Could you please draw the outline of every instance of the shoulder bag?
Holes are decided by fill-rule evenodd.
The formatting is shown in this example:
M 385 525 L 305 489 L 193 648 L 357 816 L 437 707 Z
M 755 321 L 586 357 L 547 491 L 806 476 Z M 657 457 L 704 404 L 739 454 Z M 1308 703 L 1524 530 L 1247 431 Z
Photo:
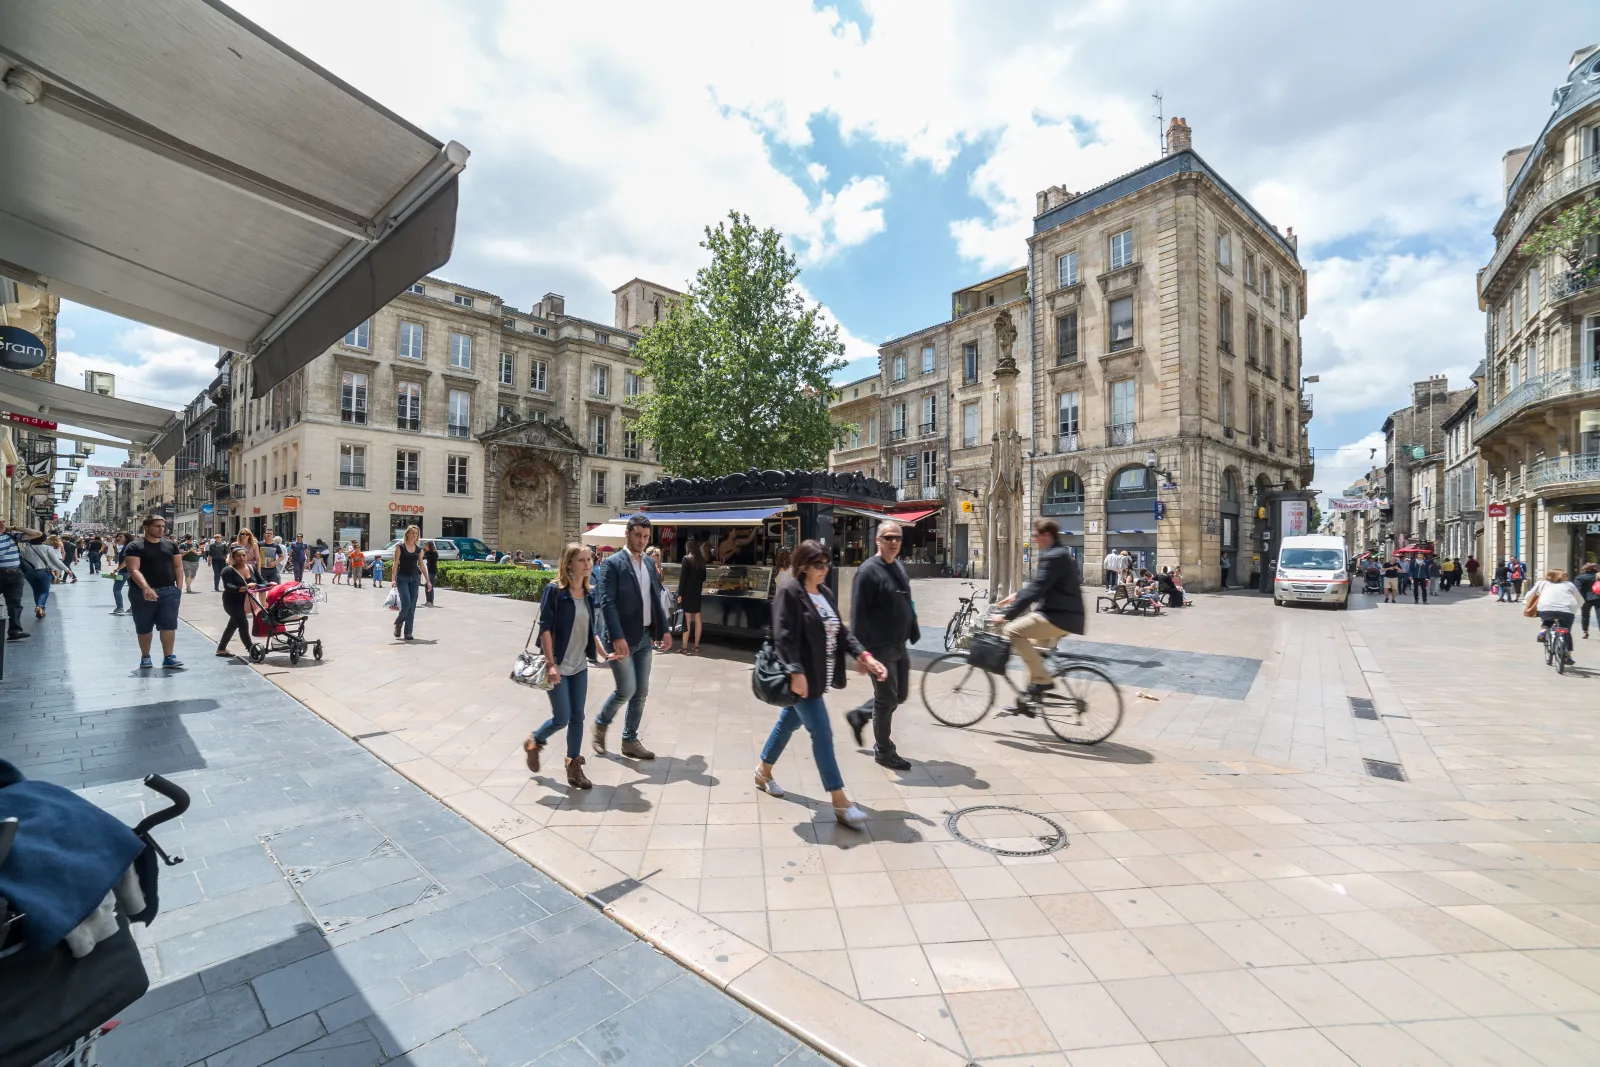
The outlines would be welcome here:
M 752 690 L 754 697 L 764 703 L 782 707 L 793 706 L 799 699 L 792 689 L 790 674 L 802 672 L 780 660 L 772 640 L 768 638 L 757 653 L 752 671 Z
M 510 675 L 512 681 L 546 691 L 555 687 L 549 680 L 548 667 L 543 652 L 532 647 L 531 642 L 538 625 L 539 615 L 536 616 L 523 649 L 516 657 Z
M 1539 613 L 1538 605 L 1540 596 L 1538 587 L 1536 587 L 1526 598 L 1522 614 L 1526 618 L 1537 618 Z

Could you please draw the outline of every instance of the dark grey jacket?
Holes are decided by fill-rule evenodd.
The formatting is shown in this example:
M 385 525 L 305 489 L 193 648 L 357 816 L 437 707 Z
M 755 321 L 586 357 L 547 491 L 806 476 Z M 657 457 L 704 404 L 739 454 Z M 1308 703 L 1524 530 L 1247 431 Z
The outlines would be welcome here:
M 852 586 L 852 614 L 850 628 L 869 651 L 903 651 L 908 642 L 914 643 L 920 640 L 920 631 L 911 594 L 909 577 L 900 561 L 888 565 L 880 555 L 874 554 L 859 567 Z
M 1018 593 L 1015 601 L 1001 611 L 1007 619 L 1014 619 L 1030 609 L 1036 610 L 1055 626 L 1070 633 L 1083 634 L 1085 616 L 1078 565 L 1070 551 L 1059 543 L 1041 555 L 1032 578 Z

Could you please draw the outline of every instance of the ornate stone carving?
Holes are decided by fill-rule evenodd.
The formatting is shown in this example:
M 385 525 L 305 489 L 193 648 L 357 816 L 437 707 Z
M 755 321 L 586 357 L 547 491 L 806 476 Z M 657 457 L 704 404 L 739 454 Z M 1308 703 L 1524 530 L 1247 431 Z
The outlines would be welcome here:
M 815 495 L 856 499 L 866 503 L 888 504 L 897 500 L 894 486 L 856 473 L 817 471 L 752 469 L 711 478 L 688 479 L 668 477 L 645 483 L 628 490 L 625 500 L 629 504 L 661 503 L 670 502 L 683 504 Z

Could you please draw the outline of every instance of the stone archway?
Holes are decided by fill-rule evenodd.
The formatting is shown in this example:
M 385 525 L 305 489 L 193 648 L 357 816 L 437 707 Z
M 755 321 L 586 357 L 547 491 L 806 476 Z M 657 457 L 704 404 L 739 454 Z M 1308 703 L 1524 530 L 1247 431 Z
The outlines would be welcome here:
M 559 552 L 568 539 L 569 518 L 565 505 L 570 487 L 563 469 L 548 458 L 537 454 L 529 454 L 519 459 L 512 459 L 500 477 L 500 521 L 497 547 L 507 551 L 521 550 L 529 557 L 539 555 L 546 559 L 559 558 Z

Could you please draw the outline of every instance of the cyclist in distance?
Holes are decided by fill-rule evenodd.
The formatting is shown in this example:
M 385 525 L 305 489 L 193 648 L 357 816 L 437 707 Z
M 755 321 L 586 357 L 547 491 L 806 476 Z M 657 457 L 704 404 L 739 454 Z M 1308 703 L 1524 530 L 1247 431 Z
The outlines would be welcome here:
M 1032 522 L 1033 540 L 1038 560 L 1033 576 L 1022 588 L 994 605 L 996 611 L 990 621 L 1005 622 L 1001 630 L 1028 669 L 1030 684 L 1022 699 L 1035 703 L 1051 688 L 1053 681 L 1041 657 L 1040 648 L 1052 648 L 1067 633 L 1083 634 L 1085 618 L 1079 566 L 1069 549 L 1059 543 L 1059 526 L 1053 519 L 1041 518 Z

